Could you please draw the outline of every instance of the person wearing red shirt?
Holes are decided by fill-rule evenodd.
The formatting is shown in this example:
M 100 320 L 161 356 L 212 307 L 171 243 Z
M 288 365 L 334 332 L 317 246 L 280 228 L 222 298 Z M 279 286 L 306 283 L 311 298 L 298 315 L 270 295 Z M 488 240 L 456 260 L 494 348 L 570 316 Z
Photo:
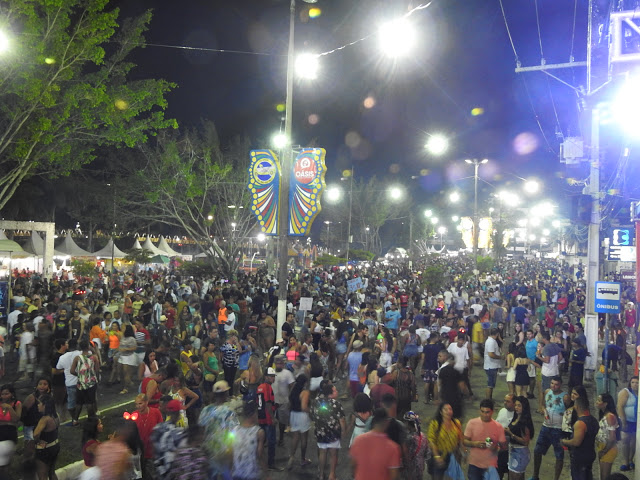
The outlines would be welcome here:
M 355 480 L 393 480 L 399 477 L 399 470 L 402 466 L 400 446 L 389 438 L 385 432 L 390 420 L 386 410 L 378 407 L 373 413 L 372 420 L 372 430 L 356 437 L 350 449 L 351 462 L 353 467 Z
M 258 422 L 261 429 L 265 432 L 268 448 L 268 454 L 267 461 L 269 470 L 278 470 L 275 466 L 276 434 L 276 429 L 273 419 L 275 411 L 275 399 L 272 385 L 275 380 L 276 372 L 273 368 L 269 367 L 264 378 L 265 382 L 259 385 L 256 392 L 258 408 Z
M 137 408 L 133 415 L 138 429 L 139 435 L 144 447 L 143 478 L 154 478 L 153 459 L 153 451 L 150 439 L 151 433 L 154 427 L 158 424 L 163 422 L 162 414 L 158 408 L 149 408 L 148 401 L 146 394 L 139 394 L 134 401 Z
M 401 318 L 405 319 L 407 314 L 408 303 L 409 297 L 407 293 L 402 288 L 399 298 L 401 309 Z

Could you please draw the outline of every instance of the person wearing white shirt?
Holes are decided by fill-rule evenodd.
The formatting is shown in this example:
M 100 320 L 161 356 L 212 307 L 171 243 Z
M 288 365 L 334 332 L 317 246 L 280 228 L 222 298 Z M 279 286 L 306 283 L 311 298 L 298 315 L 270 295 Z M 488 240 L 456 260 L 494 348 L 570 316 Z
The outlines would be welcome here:
M 78 343 L 76 339 L 70 339 L 68 342 L 69 350 L 60 357 L 55 369 L 64 370 L 65 380 L 65 384 L 67 392 L 67 408 L 73 421 L 74 426 L 79 424 L 78 419 L 78 411 L 76 405 L 76 397 L 78 377 L 71 373 L 71 367 L 74 359 L 82 353 L 76 349 Z
M 236 316 L 231 307 L 229 307 L 231 306 L 227 307 L 227 320 L 224 326 L 225 333 L 235 329 L 236 320 Z
M 491 399 L 493 390 L 496 384 L 497 376 L 499 370 L 502 366 L 502 356 L 496 339 L 497 339 L 499 332 L 497 328 L 492 328 L 489 333 L 489 336 L 485 342 L 484 357 L 484 368 L 487 375 L 487 379 L 486 398 Z

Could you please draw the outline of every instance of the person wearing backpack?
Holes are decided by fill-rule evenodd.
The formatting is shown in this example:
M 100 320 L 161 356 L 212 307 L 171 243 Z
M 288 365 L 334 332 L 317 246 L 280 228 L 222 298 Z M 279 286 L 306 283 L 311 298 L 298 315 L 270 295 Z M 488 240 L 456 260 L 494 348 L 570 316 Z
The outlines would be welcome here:
M 74 358 L 71 368 L 71 373 L 77 377 L 76 407 L 74 411 L 74 425 L 78 419 L 83 405 L 87 405 L 87 412 L 89 417 L 95 416 L 97 411 L 97 389 L 99 365 L 98 361 L 94 353 L 90 348 L 88 340 L 81 340 L 79 343 L 81 353 Z

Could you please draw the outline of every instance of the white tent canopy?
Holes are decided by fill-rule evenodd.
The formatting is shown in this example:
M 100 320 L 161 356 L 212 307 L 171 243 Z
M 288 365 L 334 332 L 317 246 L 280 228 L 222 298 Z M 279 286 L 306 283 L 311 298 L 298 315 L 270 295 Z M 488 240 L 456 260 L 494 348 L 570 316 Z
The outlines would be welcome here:
M 67 255 L 74 257 L 89 257 L 93 255 L 91 253 L 79 247 L 68 232 L 65 237 L 63 242 L 58 246 L 58 251 L 62 252 Z
M 45 242 L 37 231 L 32 231 L 30 237 L 27 241 L 24 246 L 24 250 L 30 253 L 34 254 L 38 256 L 44 256 Z M 69 256 L 69 255 L 63 252 L 54 249 L 54 256 L 62 257 Z
M 168 256 L 172 257 L 177 256 L 181 256 L 181 254 L 174 250 L 173 250 L 164 237 L 165 236 L 161 236 L 160 239 L 158 246 L 159 249 L 165 251 Z
M 154 255 L 161 255 L 170 256 L 169 254 L 155 246 L 151 241 L 149 237 L 147 237 L 147 238 L 143 244 L 142 243 L 142 248 L 149 251 Z
M 139 242 L 137 238 L 136 238 L 132 247 L 130 248 L 133 250 L 142 250 L 142 247 Z
M 117 246 L 115 246 L 112 238 L 110 238 L 109 242 L 100 250 L 91 254 L 92 257 L 96 257 L 109 258 L 113 256 L 115 258 L 122 258 L 126 257 L 126 253 L 122 252 Z

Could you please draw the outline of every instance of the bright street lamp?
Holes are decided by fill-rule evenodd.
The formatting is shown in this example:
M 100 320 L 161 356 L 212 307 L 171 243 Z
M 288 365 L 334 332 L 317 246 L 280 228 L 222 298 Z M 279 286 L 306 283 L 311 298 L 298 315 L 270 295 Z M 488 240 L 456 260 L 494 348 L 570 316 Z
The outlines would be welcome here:
M 300 54 L 296 60 L 296 72 L 297 76 L 304 79 L 313 80 L 317 78 L 319 67 L 319 59 L 318 55 L 310 54 Z
M 288 144 L 287 137 L 284 133 L 281 132 L 276 134 L 272 137 L 272 143 L 276 149 L 282 149 Z
M 449 141 L 444 135 L 440 134 L 432 134 L 429 138 L 425 146 L 429 153 L 433 155 L 438 156 L 444 154 L 448 149 L 449 145 Z
M 525 191 L 530 194 L 533 194 L 538 192 L 540 188 L 540 183 L 535 180 L 529 180 L 525 182 L 524 187 Z
M 433 216 L 433 211 L 430 209 L 428 209 L 424 211 L 424 213 L 425 217 L 429 218 Z
M 461 197 L 460 196 L 459 192 L 455 191 L 454 191 L 449 194 L 449 200 L 453 203 L 455 203 L 459 201 Z
M 430 219 L 431 223 L 435 225 L 438 224 L 439 220 L 437 217 L 430 217 Z
M 437 230 L 437 232 L 441 235 L 442 235 L 447 232 L 447 228 L 443 226 L 440 226 Z
M 455 215 L 453 216 L 452 217 L 452 221 L 454 222 L 458 222 L 459 220 L 459 216 Z
M 416 40 L 415 32 L 409 21 L 405 18 L 400 18 L 383 24 L 379 29 L 379 44 L 383 53 L 389 57 L 397 57 L 407 55 L 415 44 Z
M 0 31 L 0 53 L 2 53 L 6 52 L 9 48 L 10 44 L 9 37 L 4 32 Z
M 328 188 L 326 192 L 327 198 L 330 201 L 334 202 L 339 200 L 342 196 L 342 189 L 336 186 L 331 186 L 333 187 Z
M 266 235 L 263 233 L 258 233 L 257 237 L 257 241 L 262 242 L 264 242 L 266 239 Z
M 403 197 L 404 193 L 404 191 L 399 187 L 391 187 L 388 192 L 391 199 L 396 200 L 398 200 Z

